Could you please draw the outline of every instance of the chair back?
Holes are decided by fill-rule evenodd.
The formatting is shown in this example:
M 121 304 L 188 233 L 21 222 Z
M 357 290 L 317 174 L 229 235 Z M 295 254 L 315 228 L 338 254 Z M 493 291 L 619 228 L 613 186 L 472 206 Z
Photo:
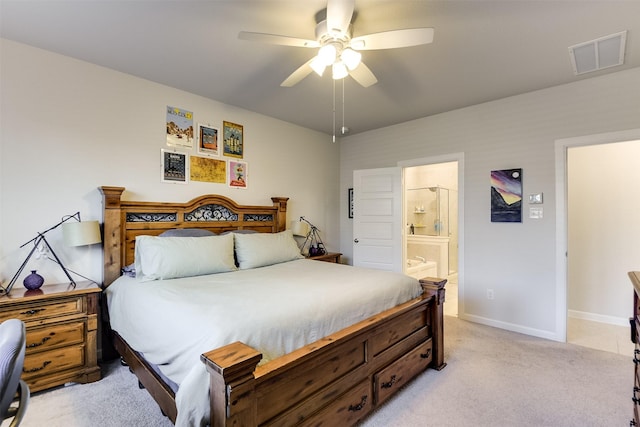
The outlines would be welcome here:
M 20 378 L 23 367 L 25 354 L 26 332 L 24 323 L 18 319 L 10 319 L 0 323 L 0 415 L 2 420 L 15 414 L 10 413 L 10 406 L 18 391 L 20 383 Z

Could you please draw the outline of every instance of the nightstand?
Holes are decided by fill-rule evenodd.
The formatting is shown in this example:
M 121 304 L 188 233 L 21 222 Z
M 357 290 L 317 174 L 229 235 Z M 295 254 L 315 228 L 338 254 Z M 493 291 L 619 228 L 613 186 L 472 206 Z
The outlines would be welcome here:
M 342 254 L 340 253 L 333 253 L 329 252 L 327 253 L 322 255 L 312 256 L 307 257 L 308 259 L 322 261 L 336 263 L 340 263 L 340 258 Z
M 70 382 L 86 383 L 96 381 L 102 377 L 97 361 L 98 306 L 101 289 L 91 281 L 78 282 L 75 290 L 66 284 L 45 285 L 34 291 L 14 288 L 9 295 L 0 297 L 0 322 L 12 318 L 18 318 L 25 323 L 27 333 L 26 342 L 26 352 L 22 378 L 28 383 L 31 393 Z

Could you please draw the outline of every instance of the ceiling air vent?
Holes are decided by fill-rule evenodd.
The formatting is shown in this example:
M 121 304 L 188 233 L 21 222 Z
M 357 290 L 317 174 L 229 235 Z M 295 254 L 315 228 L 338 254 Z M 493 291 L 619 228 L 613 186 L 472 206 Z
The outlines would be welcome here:
M 578 75 L 624 64 L 624 56 L 627 30 L 625 31 L 596 39 L 591 41 L 574 45 L 569 47 L 569 52 L 573 68 L 575 74 Z

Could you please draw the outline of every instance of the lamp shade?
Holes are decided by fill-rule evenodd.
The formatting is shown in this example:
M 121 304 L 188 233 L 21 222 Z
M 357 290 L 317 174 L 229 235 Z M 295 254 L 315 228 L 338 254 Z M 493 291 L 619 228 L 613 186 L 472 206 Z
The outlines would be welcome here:
M 295 223 L 294 221 L 292 228 L 293 235 L 305 237 L 309 234 L 309 225 L 306 223 L 301 221 L 297 221 Z
M 101 242 L 101 237 L 99 223 L 98 221 L 86 221 L 82 222 L 69 222 L 62 224 L 62 231 L 65 244 L 69 246 L 81 246 L 93 244 Z

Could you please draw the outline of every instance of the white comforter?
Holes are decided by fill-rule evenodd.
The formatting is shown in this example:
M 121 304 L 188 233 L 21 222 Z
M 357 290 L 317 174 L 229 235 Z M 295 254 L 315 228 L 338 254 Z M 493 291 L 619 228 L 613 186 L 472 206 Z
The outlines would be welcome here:
M 375 314 L 420 295 L 421 289 L 417 280 L 402 274 L 360 268 L 337 264 L 302 259 L 265 267 L 211 275 L 160 281 L 142 282 L 123 275 L 106 289 L 111 325 L 131 347 L 144 354 L 147 360 L 159 366 L 163 374 L 180 385 L 176 398 L 178 413 L 177 426 L 205 425 L 209 419 L 208 374 L 199 357 L 203 353 L 231 342 L 241 341 L 263 353 L 262 363 L 285 354 Z

